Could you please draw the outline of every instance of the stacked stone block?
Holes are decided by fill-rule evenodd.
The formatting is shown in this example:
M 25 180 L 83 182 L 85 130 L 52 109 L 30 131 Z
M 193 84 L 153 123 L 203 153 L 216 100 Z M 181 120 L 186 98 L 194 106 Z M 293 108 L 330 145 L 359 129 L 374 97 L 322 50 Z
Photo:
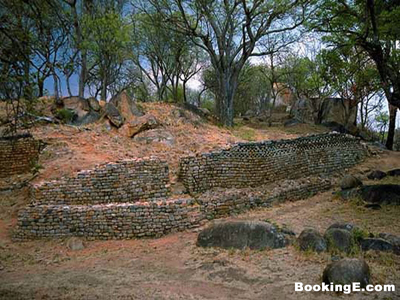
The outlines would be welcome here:
M 155 159 L 134 159 L 101 165 L 92 170 L 82 171 L 73 177 L 65 177 L 61 179 L 43 183 L 32 188 L 32 196 L 34 204 L 62 204 L 75 205 L 134 202 L 139 201 L 154 201 L 168 197 L 170 193 L 169 176 L 168 166 L 166 162 Z
M 0 178 L 5 178 L 11 176 L 20 174 L 29 173 L 34 165 L 38 160 L 40 150 L 41 146 L 41 142 L 31 137 L 20 136 L 22 137 L 16 137 L 4 138 L 4 137 L 0 139 Z
M 271 182 L 287 179 L 293 179 L 322 174 L 330 174 L 336 171 L 353 166 L 362 160 L 368 153 L 367 148 L 357 139 L 349 135 L 331 133 L 312 136 L 289 140 L 270 141 L 251 143 L 239 143 L 228 149 L 180 159 L 180 177 L 185 187 L 189 193 L 199 193 L 215 187 L 232 188 L 241 188 L 251 186 L 256 186 Z
M 275 202 L 303 199 L 330 188 L 331 182 L 325 175 L 354 165 L 368 154 L 367 149 L 356 139 L 345 135 L 329 134 L 289 140 L 256 143 L 238 144 L 229 149 L 181 159 L 181 178 L 189 192 L 194 192 L 194 198 L 176 199 L 168 198 L 170 194 L 167 163 L 156 159 L 140 159 L 106 164 L 89 171 L 80 172 L 77 176 L 65 178 L 35 186 L 32 191 L 33 199 L 32 204 L 19 212 L 17 228 L 13 237 L 17 240 L 71 236 L 81 236 L 90 239 L 126 239 L 144 237 L 157 237 L 173 231 L 178 231 L 198 227 L 209 219 L 220 218 L 260 206 L 268 206 Z M 202 195 L 196 192 L 205 191 Z
M 22 240 L 36 238 L 63 237 L 68 236 L 81 236 L 90 239 L 127 239 L 143 237 L 158 237 L 172 231 L 183 230 L 198 226 L 199 222 L 199 215 L 196 206 L 191 205 L 193 200 L 185 199 L 181 200 L 145 203 L 141 202 L 133 203 L 117 203 L 97 205 L 41 205 L 28 207 L 19 212 L 18 219 L 18 229 L 13 237 L 17 240 Z

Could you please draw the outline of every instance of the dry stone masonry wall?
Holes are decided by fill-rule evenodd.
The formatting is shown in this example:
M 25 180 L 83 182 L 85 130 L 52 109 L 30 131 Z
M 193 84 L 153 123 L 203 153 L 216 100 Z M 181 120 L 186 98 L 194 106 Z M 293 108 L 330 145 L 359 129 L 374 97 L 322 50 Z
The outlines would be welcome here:
M 154 201 L 168 197 L 170 193 L 169 178 L 169 172 L 167 162 L 156 159 L 135 159 L 101 165 L 92 170 L 82 171 L 78 173 L 75 177 L 65 177 L 59 180 L 44 183 L 33 187 L 32 192 L 33 201 L 37 204 L 64 204 L 73 205 L 115 203 L 120 203 L 142 201 Z
M 114 203 L 94 205 L 31 205 L 19 211 L 17 229 L 14 235 L 14 239 L 19 241 L 40 238 L 75 236 L 85 237 L 92 240 L 97 239 L 127 239 L 145 237 L 158 237 L 173 231 L 179 231 L 199 227 L 209 220 L 240 213 L 249 209 L 261 206 L 268 206 L 275 202 L 300 199 L 306 198 L 316 193 L 330 188 L 331 184 L 329 180 L 317 177 L 298 180 L 288 180 L 278 185 L 267 185 L 253 190 L 245 189 L 236 189 L 228 191 L 220 191 L 205 193 L 196 198 L 173 199 L 149 202 L 123 203 Z
M 235 214 L 259 206 L 268 206 L 275 202 L 303 199 L 331 187 L 331 182 L 325 175 L 342 168 L 350 167 L 367 155 L 367 150 L 358 140 L 344 135 L 320 135 L 295 140 L 259 143 L 239 144 L 227 150 L 181 159 L 181 178 L 190 192 L 209 190 L 204 193 L 178 199 L 169 198 L 168 166 L 165 162 L 155 159 L 139 159 L 106 164 L 89 171 L 83 171 L 76 176 L 45 183 L 34 187 L 32 204 L 19 212 L 17 228 L 13 237 L 17 240 L 54 237 L 81 236 L 90 239 L 125 239 L 143 237 L 157 237 L 170 232 L 198 227 L 204 224 L 207 220 Z
M 357 139 L 348 135 L 330 133 L 289 140 L 270 141 L 253 143 L 243 143 L 237 144 L 228 149 L 184 158 L 180 162 L 180 177 L 185 187 L 189 193 L 203 192 L 212 188 L 219 187 L 230 188 L 235 187 L 240 188 L 259 185 L 285 179 L 292 179 L 321 174 L 329 174 L 336 171 L 353 166 L 362 160 L 367 154 L 367 148 Z
M 32 168 L 38 159 L 41 146 L 41 142 L 31 137 L 23 137 L 3 138 L 0 139 L 0 178 L 3 178 L 11 176 L 30 172 Z

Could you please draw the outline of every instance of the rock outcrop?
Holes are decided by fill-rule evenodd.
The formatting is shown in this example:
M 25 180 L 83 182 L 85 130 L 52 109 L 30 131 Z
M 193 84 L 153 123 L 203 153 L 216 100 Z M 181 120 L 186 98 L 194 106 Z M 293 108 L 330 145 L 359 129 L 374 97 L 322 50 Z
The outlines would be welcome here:
M 130 96 L 124 91 L 122 91 L 112 98 L 110 101 L 118 110 L 124 121 L 124 122 L 128 122 L 133 121 L 136 117 L 140 117 L 144 115 L 143 111 L 138 107 Z
M 138 134 L 142 132 L 147 130 L 154 129 L 161 125 L 158 121 L 154 116 L 150 114 L 146 114 L 146 115 L 139 117 L 136 118 L 129 122 L 124 124 L 121 128 L 120 130 L 124 136 L 130 137 L 134 137 Z

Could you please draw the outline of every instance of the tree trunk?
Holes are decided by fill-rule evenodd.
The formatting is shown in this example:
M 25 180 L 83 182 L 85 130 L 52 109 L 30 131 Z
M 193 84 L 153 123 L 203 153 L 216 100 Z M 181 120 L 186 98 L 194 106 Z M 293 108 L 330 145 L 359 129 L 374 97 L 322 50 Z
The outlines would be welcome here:
M 217 101 L 219 105 L 217 105 L 218 111 L 218 115 L 221 123 L 228 127 L 233 127 L 233 105 L 235 92 L 236 92 L 238 77 L 236 74 L 230 75 L 230 72 L 226 71 L 219 77 L 220 92 L 218 96 L 219 99 Z
M 67 75 L 66 80 L 67 90 L 70 98 L 72 95 L 70 84 L 70 79 L 71 75 Z
M 389 120 L 389 129 L 387 138 L 386 142 L 386 146 L 389 150 L 393 150 L 394 138 L 395 132 L 395 128 L 397 111 L 397 107 L 393 106 L 394 105 L 389 105 L 389 111 L 390 115 Z
M 43 79 L 39 78 L 38 77 L 37 85 L 38 83 L 38 97 L 43 97 L 44 95 L 44 83 Z M 39 75 L 37 76 L 39 77 Z
M 101 91 L 101 100 L 106 101 L 107 101 L 107 76 L 104 74 L 102 78 Z M 104 73 L 106 73 L 105 71 Z
M 182 85 L 183 91 L 183 102 L 186 103 L 187 103 L 187 99 L 186 88 L 186 83 L 188 82 L 184 81 L 183 82 L 183 87 Z
M 79 79 L 79 97 L 84 97 L 84 93 L 86 80 L 87 74 L 87 55 L 86 50 L 81 50 L 81 67 Z

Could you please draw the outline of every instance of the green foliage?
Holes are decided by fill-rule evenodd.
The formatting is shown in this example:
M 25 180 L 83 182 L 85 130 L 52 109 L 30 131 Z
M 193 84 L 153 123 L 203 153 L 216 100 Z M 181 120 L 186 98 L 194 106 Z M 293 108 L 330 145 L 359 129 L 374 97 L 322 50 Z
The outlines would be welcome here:
M 74 119 L 75 115 L 75 114 L 73 110 L 62 108 L 64 109 L 61 109 L 57 110 L 56 115 L 56 117 L 62 121 L 64 123 L 69 123 Z
M 201 108 L 203 108 L 208 109 L 212 114 L 215 110 L 215 102 L 212 100 L 208 99 L 201 101 Z

